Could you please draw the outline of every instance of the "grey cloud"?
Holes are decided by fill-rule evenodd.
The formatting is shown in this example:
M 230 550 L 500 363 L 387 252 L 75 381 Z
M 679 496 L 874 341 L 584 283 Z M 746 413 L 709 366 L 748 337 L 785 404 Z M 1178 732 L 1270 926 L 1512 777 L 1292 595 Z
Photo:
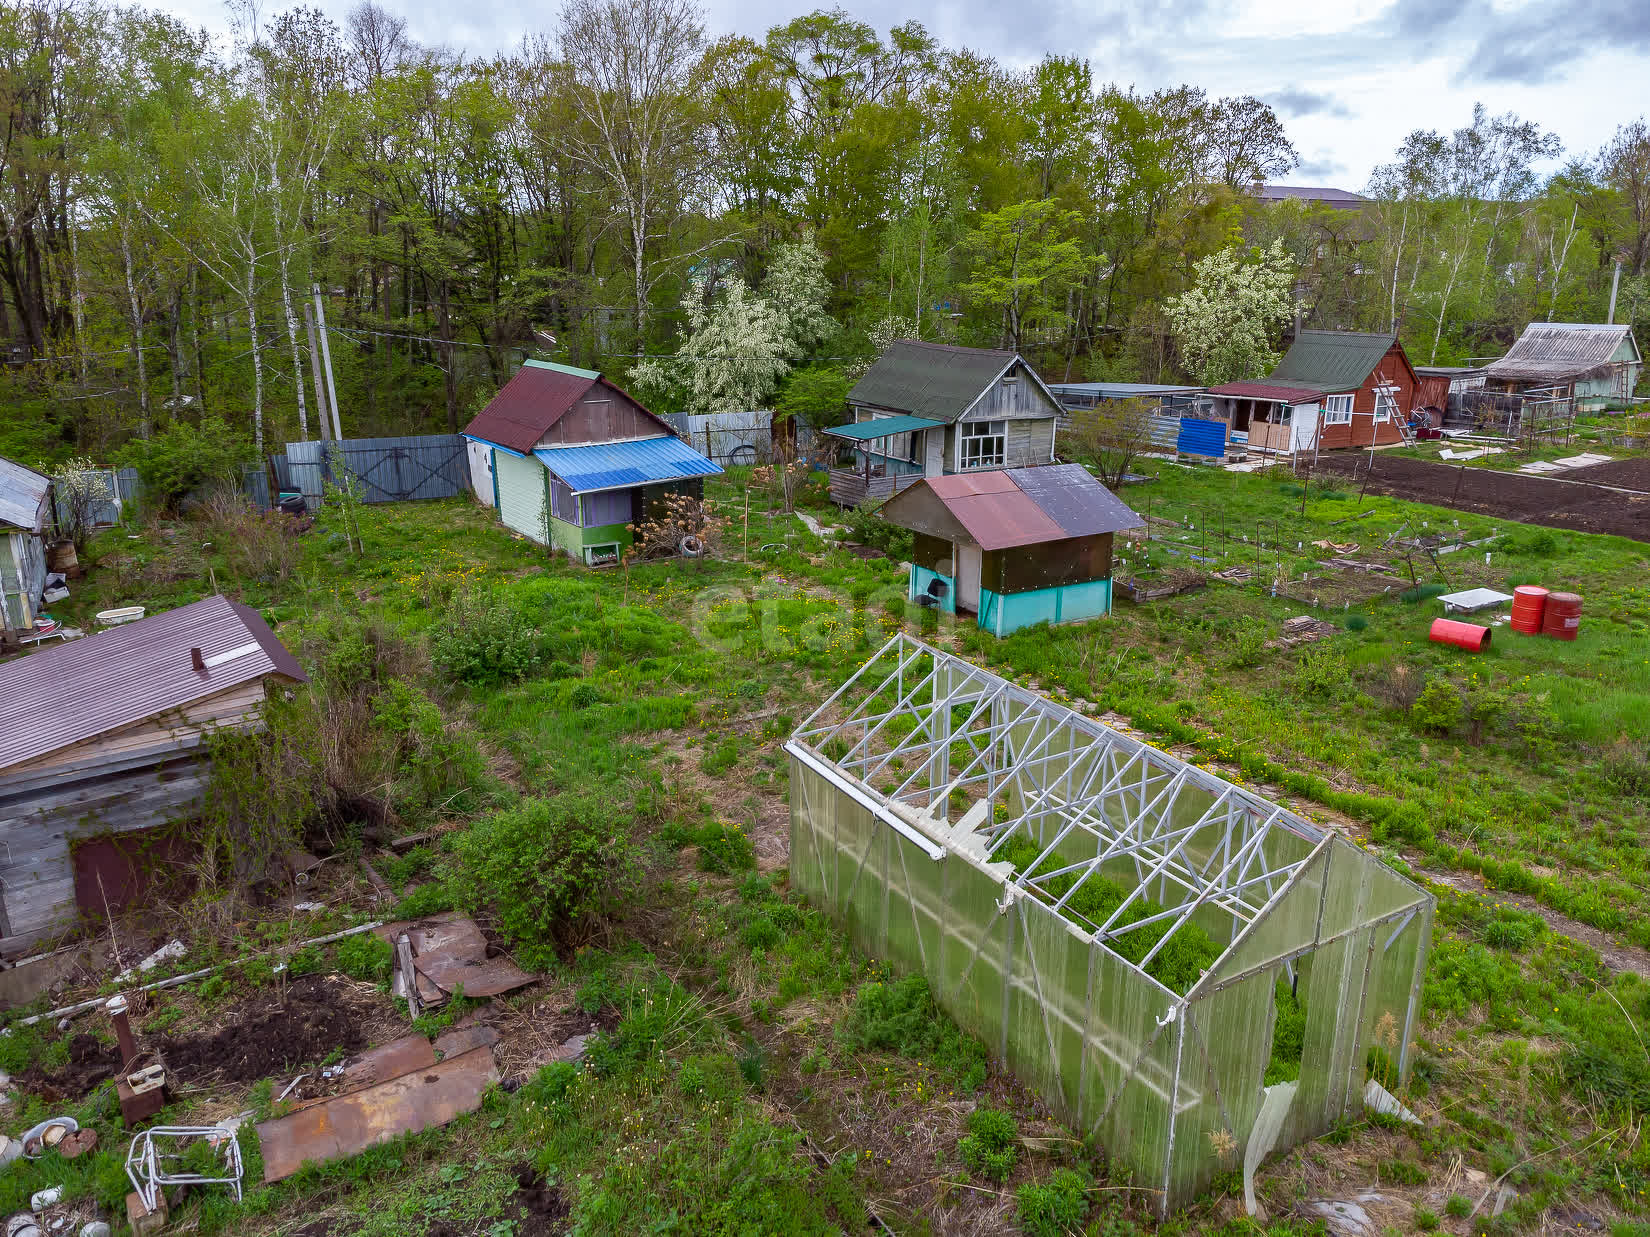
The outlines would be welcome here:
M 1590 3 L 1555 3 L 1539 0 L 1518 11 L 1501 17 L 1480 33 L 1478 44 L 1461 73 L 1461 78 L 1537 85 L 1564 77 L 1574 68 L 1577 59 L 1602 50 L 1650 52 L 1650 7 L 1641 0 L 1594 0 Z
M 1263 101 L 1285 116 L 1291 118 L 1314 115 L 1324 115 L 1337 118 L 1345 118 L 1351 115 L 1350 109 L 1333 94 L 1297 88 L 1288 88 L 1262 96 Z
M 1333 185 L 1337 179 L 1346 176 L 1348 169 L 1344 164 L 1336 160 L 1327 151 L 1319 151 L 1314 157 L 1302 161 L 1289 178 L 1292 182 L 1316 185 Z

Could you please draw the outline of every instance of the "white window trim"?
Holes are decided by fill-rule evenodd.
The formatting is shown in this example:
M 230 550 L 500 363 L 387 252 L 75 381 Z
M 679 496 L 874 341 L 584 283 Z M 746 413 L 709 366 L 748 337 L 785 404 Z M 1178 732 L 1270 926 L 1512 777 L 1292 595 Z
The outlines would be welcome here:
M 1374 418 L 1377 423 L 1387 423 L 1393 420 L 1398 410 L 1397 392 L 1398 388 L 1392 384 L 1383 384 L 1375 388 L 1375 411 Z M 1383 405 L 1383 395 L 1388 402 Z
M 1007 441 L 1007 419 L 964 421 L 958 422 L 954 452 L 954 466 L 957 472 L 980 471 L 1006 467 Z M 963 452 L 966 427 L 986 427 L 985 433 L 966 436 L 975 439 L 999 438 L 1003 444 L 997 462 L 964 464 Z M 1002 427 L 994 431 L 993 426 Z
M 1352 422 L 1354 396 L 1349 393 L 1326 396 L 1324 404 L 1324 424 L 1329 425 L 1348 425 Z M 1344 400 L 1344 408 L 1339 402 Z

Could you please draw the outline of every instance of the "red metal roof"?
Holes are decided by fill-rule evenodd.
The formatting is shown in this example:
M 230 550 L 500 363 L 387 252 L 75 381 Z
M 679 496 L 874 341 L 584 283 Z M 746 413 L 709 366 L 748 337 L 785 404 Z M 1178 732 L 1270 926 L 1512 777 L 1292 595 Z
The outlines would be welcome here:
M 464 435 L 481 439 L 524 455 L 530 452 L 549 429 L 601 379 L 596 373 L 529 361 L 504 386 L 493 399 L 463 430 Z
M 927 485 L 982 549 L 989 551 L 1110 532 L 1141 525 L 1140 518 L 1078 464 L 1067 464 L 930 477 L 920 484 Z M 896 495 L 883 509 L 896 505 L 900 496 Z
M 1209 388 L 1209 394 L 1232 397 L 1257 399 L 1290 404 L 1313 402 L 1321 398 L 1321 392 L 1313 388 L 1247 381 L 1240 381 Z
M 53 646 L 0 665 L 0 770 L 95 736 L 140 721 L 273 673 L 298 682 L 308 681 L 300 666 L 255 610 L 219 595 L 179 608 Z M 191 650 L 198 648 L 209 668 L 203 674 L 194 668 Z M 234 653 L 214 665 L 213 658 Z

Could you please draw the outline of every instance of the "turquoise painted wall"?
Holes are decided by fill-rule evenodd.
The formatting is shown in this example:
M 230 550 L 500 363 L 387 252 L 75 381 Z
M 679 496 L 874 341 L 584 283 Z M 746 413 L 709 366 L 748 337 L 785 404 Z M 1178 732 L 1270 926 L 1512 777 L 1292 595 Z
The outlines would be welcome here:
M 1043 621 L 1052 625 L 1082 621 L 1103 616 L 1111 612 L 1112 582 L 1108 579 L 1011 594 L 1000 594 L 982 589 L 978 626 L 1000 636 Z
M 909 598 L 913 600 L 926 593 L 931 581 L 937 579 L 945 582 L 947 586 L 945 598 L 938 608 L 947 613 L 955 614 L 955 582 L 952 577 L 944 576 L 924 567 L 911 564 Z

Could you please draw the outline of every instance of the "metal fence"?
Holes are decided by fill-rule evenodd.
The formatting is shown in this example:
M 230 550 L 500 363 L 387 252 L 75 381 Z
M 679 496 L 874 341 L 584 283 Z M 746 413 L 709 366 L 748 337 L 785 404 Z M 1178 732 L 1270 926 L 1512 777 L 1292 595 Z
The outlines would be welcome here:
M 700 414 L 669 413 L 664 418 L 689 445 L 720 466 L 770 463 L 772 459 L 772 413 L 768 409 Z
M 278 480 L 284 470 L 288 481 L 279 488 L 301 492 L 310 510 L 320 506 L 327 484 L 338 485 L 346 478 L 360 484 L 363 500 L 372 503 L 451 497 L 467 492 L 465 439 L 458 435 L 428 435 L 321 442 L 288 443 L 283 463 L 275 466 Z
M 91 503 L 90 522 L 94 528 L 111 527 L 121 522 L 124 516 L 141 504 L 144 486 L 135 468 L 126 467 L 117 469 L 97 469 L 92 472 L 102 478 L 111 497 Z M 240 486 L 247 498 L 261 510 L 268 510 L 272 504 L 268 473 L 261 464 L 243 464 Z M 55 511 L 60 527 L 72 522 L 68 507 L 61 495 L 54 494 Z

